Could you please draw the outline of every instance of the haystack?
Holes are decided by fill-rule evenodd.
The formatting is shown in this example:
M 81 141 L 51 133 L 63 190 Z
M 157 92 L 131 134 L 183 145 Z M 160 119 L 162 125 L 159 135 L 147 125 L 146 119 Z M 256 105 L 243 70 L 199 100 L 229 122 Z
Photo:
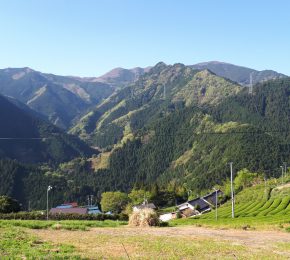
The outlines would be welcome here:
M 142 227 L 157 226 L 161 223 L 159 223 L 159 219 L 157 214 L 153 209 L 149 208 L 144 208 L 146 209 L 141 209 L 132 213 L 129 217 L 129 226 Z

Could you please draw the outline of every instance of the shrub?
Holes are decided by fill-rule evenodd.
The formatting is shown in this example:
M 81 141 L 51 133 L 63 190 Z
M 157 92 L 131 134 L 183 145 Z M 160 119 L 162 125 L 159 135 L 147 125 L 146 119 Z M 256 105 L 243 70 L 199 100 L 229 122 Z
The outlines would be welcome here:
M 20 206 L 17 200 L 11 198 L 7 196 L 0 196 L 0 213 L 7 213 L 16 212 L 20 211 Z
M 134 212 L 130 215 L 129 220 L 129 225 L 131 226 L 144 227 L 155 226 L 159 226 L 160 224 L 159 218 L 157 214 L 153 209 L 146 208 Z
M 95 214 L 97 215 L 90 214 L 77 214 L 73 213 L 67 214 L 63 213 L 60 213 L 56 214 L 49 214 L 49 219 L 52 220 L 97 220 L 101 221 L 108 220 L 119 220 L 124 221 L 128 220 L 128 216 L 124 214 L 115 214 L 111 215 L 103 214 Z M 45 220 L 47 215 L 40 212 L 19 212 L 17 213 L 12 213 L 2 214 L 0 212 L 0 219 L 4 219 L 9 220 L 13 219 L 32 220 Z

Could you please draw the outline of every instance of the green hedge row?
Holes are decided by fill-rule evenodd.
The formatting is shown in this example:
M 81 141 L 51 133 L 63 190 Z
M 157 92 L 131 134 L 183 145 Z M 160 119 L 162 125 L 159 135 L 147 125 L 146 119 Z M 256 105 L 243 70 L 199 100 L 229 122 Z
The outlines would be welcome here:
M 97 220 L 101 221 L 108 220 L 117 220 L 126 221 L 128 220 L 128 216 L 124 214 L 115 214 L 111 215 L 103 214 L 82 214 L 68 213 L 70 214 L 62 213 L 59 213 L 55 214 L 49 214 L 49 220 Z M 44 214 L 37 212 L 19 212 L 15 213 L 5 213 L 7 214 L 0 213 L 0 219 L 10 220 L 14 219 L 29 220 L 46 220 L 46 214 Z

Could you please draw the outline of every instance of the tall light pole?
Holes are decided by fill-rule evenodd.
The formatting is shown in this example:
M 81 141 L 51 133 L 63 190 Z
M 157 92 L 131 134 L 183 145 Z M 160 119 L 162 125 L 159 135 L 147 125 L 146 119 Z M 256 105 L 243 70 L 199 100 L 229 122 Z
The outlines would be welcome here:
M 228 163 L 230 164 L 231 178 L 230 177 L 231 183 L 231 193 L 232 209 L 232 218 L 236 217 L 235 216 L 234 211 L 234 197 L 233 182 L 233 162 Z
M 218 191 L 215 187 L 213 188 L 215 192 L 215 214 L 216 222 L 218 218 L 218 214 L 217 207 L 218 202 L 217 191 Z
M 49 209 L 48 196 L 49 191 L 53 188 L 52 187 L 50 184 L 47 188 L 47 221 L 49 217 L 48 218 L 49 213 Z

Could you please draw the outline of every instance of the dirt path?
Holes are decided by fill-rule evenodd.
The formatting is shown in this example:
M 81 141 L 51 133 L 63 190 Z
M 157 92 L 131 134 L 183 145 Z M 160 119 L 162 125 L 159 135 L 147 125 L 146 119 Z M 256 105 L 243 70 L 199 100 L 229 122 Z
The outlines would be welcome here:
M 248 246 L 259 246 L 263 245 L 268 246 L 274 243 L 290 243 L 290 233 L 275 231 L 253 231 L 237 230 L 213 229 L 209 228 L 185 226 L 183 227 L 157 228 L 131 228 L 127 227 L 123 228 L 94 228 L 89 232 L 95 232 L 96 234 L 117 235 L 132 236 L 147 235 L 173 237 L 184 237 L 201 238 L 199 237 L 217 239 L 234 241 Z

